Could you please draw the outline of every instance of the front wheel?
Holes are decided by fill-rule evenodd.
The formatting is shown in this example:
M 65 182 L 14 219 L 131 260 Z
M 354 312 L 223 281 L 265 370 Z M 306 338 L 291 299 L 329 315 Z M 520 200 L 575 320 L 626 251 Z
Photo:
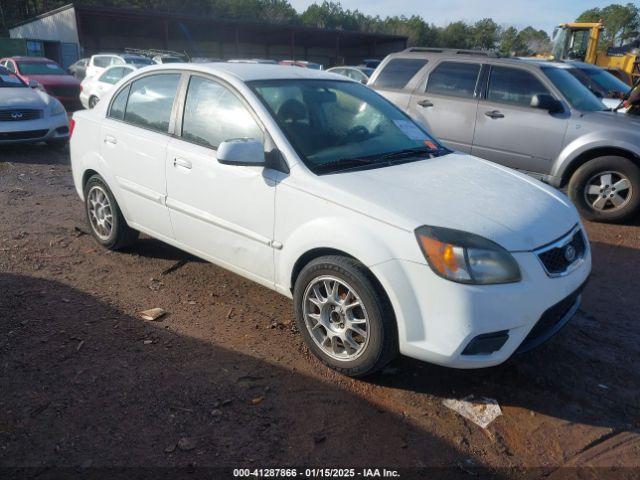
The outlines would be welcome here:
M 579 167 L 570 179 L 568 190 L 569 195 L 581 215 L 588 220 L 603 222 L 625 222 L 634 218 L 640 212 L 640 168 L 627 158 L 616 156 L 602 156 L 589 161 Z
M 352 258 L 337 256 L 325 256 L 312 261 L 300 272 L 294 287 L 294 304 L 297 326 L 310 350 L 326 365 L 348 376 L 358 377 L 371 374 L 381 369 L 397 355 L 397 331 L 392 311 L 383 293 L 373 280 L 369 271 L 361 264 Z

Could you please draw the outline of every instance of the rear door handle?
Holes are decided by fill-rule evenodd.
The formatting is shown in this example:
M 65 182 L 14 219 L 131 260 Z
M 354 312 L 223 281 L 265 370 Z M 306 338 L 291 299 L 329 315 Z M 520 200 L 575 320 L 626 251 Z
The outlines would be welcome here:
M 117 139 L 114 137 L 110 135 L 106 135 L 104 139 L 104 143 L 107 144 L 113 144 L 113 145 L 117 144 Z
M 174 167 L 181 167 L 187 169 L 192 169 L 192 164 L 190 161 L 177 157 L 176 156 L 173 163 Z
M 433 107 L 434 105 L 431 101 L 427 99 L 425 99 L 418 101 L 417 104 L 422 107 Z
M 500 111 L 494 110 L 493 111 L 489 111 L 485 112 L 485 114 L 486 116 L 491 118 L 494 119 L 504 118 L 504 113 L 503 115 Z

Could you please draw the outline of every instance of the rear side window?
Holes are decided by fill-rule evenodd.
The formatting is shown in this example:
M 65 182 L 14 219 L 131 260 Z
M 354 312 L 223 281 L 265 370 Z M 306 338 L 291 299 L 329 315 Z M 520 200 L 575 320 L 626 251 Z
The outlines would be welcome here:
M 539 94 L 549 94 L 547 88 L 534 75 L 527 71 L 520 69 L 494 66 L 491 70 L 487 95 L 488 100 L 497 102 L 506 103 L 529 107 L 533 96 Z
M 167 134 L 170 121 L 173 104 L 180 78 L 180 74 L 159 74 L 144 77 L 132 83 L 124 117 L 125 121 L 141 127 Z
M 105 56 L 102 56 L 98 57 L 94 57 L 93 64 L 95 67 L 105 68 L 112 64 L 111 63 L 112 57 Z
M 400 89 L 404 88 L 414 75 L 429 62 L 425 59 L 403 59 L 399 58 L 390 60 L 383 68 L 375 82 L 375 86 L 381 88 L 389 88 Z
M 223 141 L 242 138 L 264 139 L 262 131 L 251 114 L 240 100 L 228 89 L 219 83 L 197 76 L 193 76 L 190 81 L 185 104 L 182 129 L 182 138 L 209 147 L 217 148 Z
M 480 69 L 480 64 L 472 63 L 448 62 L 443 62 L 435 68 L 433 72 L 429 75 L 426 91 L 430 93 L 446 95 L 467 98 L 473 98 Z
M 130 85 L 128 85 L 118 93 L 112 102 L 108 116 L 115 119 L 120 120 L 124 120 L 125 111 L 129 93 Z
M 117 83 L 124 75 L 124 68 L 120 67 L 116 67 L 109 69 L 100 76 L 99 80 L 106 83 L 113 84 Z

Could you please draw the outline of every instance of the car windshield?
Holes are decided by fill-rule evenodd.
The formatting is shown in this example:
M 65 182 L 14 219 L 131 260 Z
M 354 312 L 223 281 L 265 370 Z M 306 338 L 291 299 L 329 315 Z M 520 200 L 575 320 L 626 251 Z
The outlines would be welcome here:
M 611 93 L 628 93 L 631 87 L 610 73 L 605 70 L 597 68 L 577 68 L 571 70 L 578 70 L 601 88 L 604 92 Z
M 21 79 L 7 69 L 0 66 L 0 88 L 18 88 L 27 86 Z
M 24 75 L 68 75 L 60 66 L 55 63 L 51 62 L 36 62 L 23 61 L 19 62 L 16 62 L 20 73 Z
M 421 160 L 449 152 L 400 110 L 375 92 L 359 83 L 335 80 L 292 80 L 249 81 L 250 86 L 267 107 L 306 165 L 314 172 L 318 174 L 357 169 L 382 167 L 396 163 Z
M 542 67 L 542 70 L 545 74 L 560 91 L 573 108 L 584 111 L 601 111 L 606 109 L 603 103 L 586 87 L 565 68 L 551 67 Z

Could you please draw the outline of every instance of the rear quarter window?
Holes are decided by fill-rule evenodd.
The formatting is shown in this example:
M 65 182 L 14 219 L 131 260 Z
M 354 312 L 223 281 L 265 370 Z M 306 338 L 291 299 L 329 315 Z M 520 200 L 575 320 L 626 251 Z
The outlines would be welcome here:
M 389 61 L 383 68 L 377 77 L 374 83 L 374 87 L 382 88 L 401 89 L 405 87 L 411 79 L 415 76 L 418 71 L 429 62 L 425 59 L 417 59 L 397 58 Z

